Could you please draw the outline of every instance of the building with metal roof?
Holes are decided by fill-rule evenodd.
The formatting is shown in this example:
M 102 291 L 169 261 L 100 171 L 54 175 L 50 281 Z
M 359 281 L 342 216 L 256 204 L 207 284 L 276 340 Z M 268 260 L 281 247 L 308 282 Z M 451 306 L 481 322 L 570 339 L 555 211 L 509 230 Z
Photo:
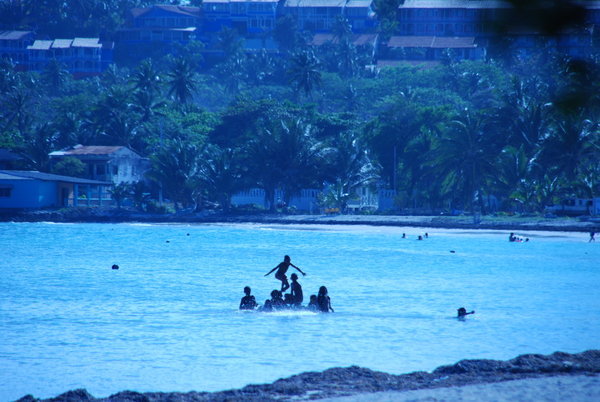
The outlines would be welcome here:
M 0 170 L 0 209 L 29 209 L 56 208 L 81 205 L 94 206 L 109 205 L 112 201 L 108 189 L 112 184 L 111 182 L 92 180 L 33 171 L 11 170 Z

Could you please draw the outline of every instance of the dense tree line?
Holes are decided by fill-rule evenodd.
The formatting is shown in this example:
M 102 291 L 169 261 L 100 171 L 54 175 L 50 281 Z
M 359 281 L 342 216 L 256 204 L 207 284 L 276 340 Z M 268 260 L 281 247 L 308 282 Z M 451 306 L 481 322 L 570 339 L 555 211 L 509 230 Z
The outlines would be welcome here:
M 244 53 L 243 38 L 227 28 L 218 35 L 222 58 L 208 61 L 203 58 L 201 42 L 173 46 L 169 55 L 158 55 L 142 61 L 122 60 L 99 77 L 75 81 L 58 62 L 50 63 L 42 74 L 17 72 L 9 60 L 0 61 L 0 147 L 12 149 L 25 157 L 28 168 L 77 175 L 81 168 L 74 160 L 50 167 L 48 152 L 74 145 L 125 145 L 151 160 L 152 168 L 148 175 L 154 196 L 159 187 L 176 206 L 200 208 L 209 201 L 228 211 L 232 194 L 253 187 L 264 188 L 271 208 L 275 208 L 275 189 L 283 189 L 287 201 L 302 188 L 327 188 L 323 203 L 343 208 L 357 187 L 364 185 L 396 189 L 398 208 L 437 210 L 460 209 L 485 213 L 491 196 L 500 201 L 502 210 L 537 211 L 561 198 L 598 196 L 600 189 L 600 138 L 598 129 L 600 82 L 598 59 L 574 61 L 544 48 L 522 61 L 506 53 L 484 62 L 456 61 L 450 52 L 439 66 L 428 68 L 406 65 L 379 69 L 371 68 L 373 49 L 354 46 L 347 21 L 340 19 L 335 29 L 335 41 L 319 47 L 309 47 L 306 34 L 296 30 L 292 21 L 282 19 L 273 33 L 281 48 L 279 53 Z M 127 9 L 151 2 L 77 2 L 77 7 L 64 7 L 72 2 L 32 2 L 15 0 L 1 3 L 23 11 L 10 21 L 48 21 L 43 29 L 50 33 L 68 25 L 82 34 L 118 24 Z M 131 192 L 140 206 L 148 189 L 139 184 L 134 188 L 113 190 L 116 197 Z M 381 12 L 397 7 L 395 2 L 376 2 Z M 43 19 L 34 15 L 47 9 L 55 17 Z M 81 16 L 100 13 L 113 22 Z

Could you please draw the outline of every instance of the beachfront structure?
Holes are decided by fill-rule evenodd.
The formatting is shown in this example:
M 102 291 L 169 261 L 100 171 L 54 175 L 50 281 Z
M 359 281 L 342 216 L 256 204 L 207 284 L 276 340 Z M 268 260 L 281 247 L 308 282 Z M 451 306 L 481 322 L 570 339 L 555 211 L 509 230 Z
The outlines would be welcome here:
M 213 33 L 221 31 L 224 27 L 236 29 L 239 34 L 244 35 L 248 34 L 253 35 L 271 32 L 275 27 L 277 15 L 278 0 L 205 0 L 202 4 L 202 9 L 203 15 L 202 20 L 204 32 Z
M 91 76 L 100 75 L 112 62 L 113 43 L 109 42 L 101 43 L 99 38 L 76 38 L 72 39 L 36 40 L 26 48 L 29 54 L 28 63 L 28 69 L 31 71 L 44 71 L 50 62 L 55 61 L 59 63 L 76 78 L 81 78 Z
M 0 170 L 0 209 L 29 209 L 52 208 L 75 206 L 98 206 L 110 204 L 112 201 L 108 190 L 112 183 L 103 181 L 92 180 L 32 171 L 10 170 Z
M 49 154 L 52 165 L 67 157 L 77 158 L 86 165 L 86 178 L 93 180 L 107 181 L 115 184 L 126 183 L 134 183 L 145 179 L 145 173 L 149 167 L 149 161 L 127 147 L 121 146 L 88 146 L 78 145 L 72 148 L 64 150 L 52 152 Z
M 372 9 L 372 0 L 285 0 L 282 10 L 282 15 L 287 15 L 291 16 L 295 19 L 299 29 L 316 33 L 333 32 L 339 20 L 345 18 L 349 22 L 353 32 L 363 32 L 374 29 L 376 25 L 375 15 Z
M 386 43 L 382 45 L 382 54 L 387 58 L 414 61 L 438 61 L 450 54 L 457 60 L 483 60 L 485 57 L 485 49 L 477 44 L 474 37 L 447 37 L 425 36 L 392 36 Z
M 29 55 L 27 50 L 28 46 L 34 42 L 35 36 L 32 31 L 17 31 L 14 30 L 10 31 L 0 31 L 0 59 L 10 59 L 18 71 L 25 71 L 28 66 L 28 61 Z
M 132 45 L 137 45 L 143 43 L 173 43 L 175 42 L 184 43 L 195 37 L 198 28 L 200 24 L 201 11 L 199 7 L 168 5 L 153 5 L 153 6 L 141 8 L 133 8 L 130 13 L 129 18 L 124 27 L 117 32 L 117 40 L 119 44 Z

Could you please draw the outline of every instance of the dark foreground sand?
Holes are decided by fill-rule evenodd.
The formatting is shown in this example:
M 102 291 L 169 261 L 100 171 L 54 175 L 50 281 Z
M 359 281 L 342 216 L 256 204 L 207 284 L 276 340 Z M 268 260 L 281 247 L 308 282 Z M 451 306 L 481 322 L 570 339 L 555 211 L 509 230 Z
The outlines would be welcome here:
M 548 401 L 600 401 L 600 350 L 589 350 L 578 354 L 557 352 L 550 355 L 522 355 L 508 361 L 484 360 L 464 360 L 452 365 L 439 367 L 432 372 L 417 372 L 401 375 L 393 375 L 358 367 L 334 368 L 321 372 L 309 372 L 278 380 L 271 384 L 249 385 L 241 389 L 210 393 L 202 392 L 174 393 L 160 392 L 141 393 L 130 391 L 124 391 L 105 398 L 95 398 L 84 390 L 74 390 L 44 401 L 68 402 L 91 401 L 132 401 L 190 402 L 195 401 L 291 401 L 320 399 L 346 401 Z M 18 401 L 39 401 L 34 396 L 28 395 Z

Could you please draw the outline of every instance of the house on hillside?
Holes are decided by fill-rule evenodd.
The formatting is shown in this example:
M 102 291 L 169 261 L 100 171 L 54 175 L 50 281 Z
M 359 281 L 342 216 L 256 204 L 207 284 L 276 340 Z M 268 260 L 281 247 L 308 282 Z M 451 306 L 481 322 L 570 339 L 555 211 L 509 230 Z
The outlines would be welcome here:
M 28 66 L 28 53 L 27 48 L 34 42 L 35 34 L 31 31 L 0 31 L 0 59 L 9 59 L 14 63 L 17 70 L 20 71 L 25 71 Z
M 78 159 L 86 165 L 86 178 L 93 180 L 97 180 L 111 182 L 115 184 L 126 183 L 132 183 L 144 180 L 145 173 L 149 167 L 149 162 L 147 158 L 142 157 L 135 152 L 128 148 L 123 146 L 88 146 L 78 145 L 69 149 L 53 152 L 49 154 L 51 163 L 54 164 L 67 157 L 73 157 Z
M 112 42 L 101 43 L 98 38 L 75 38 L 73 39 L 37 40 L 32 44 L 27 47 L 28 55 L 28 67 L 30 71 L 43 71 L 51 61 L 55 60 L 60 63 L 76 78 L 81 78 L 100 75 L 108 66 L 112 61 L 112 56 L 113 46 Z
M 56 208 L 72 206 L 96 206 L 109 205 L 112 201 L 108 190 L 112 183 L 103 181 L 91 180 L 32 171 L 8 170 L 0 170 L 0 209 L 27 209 Z
M 119 44 L 130 45 L 156 43 L 156 42 L 171 43 L 175 42 L 184 43 L 194 38 L 197 30 L 200 25 L 201 10 L 197 7 L 170 5 L 153 5 L 153 6 L 141 8 L 132 8 L 127 24 L 117 32 L 117 39 Z

